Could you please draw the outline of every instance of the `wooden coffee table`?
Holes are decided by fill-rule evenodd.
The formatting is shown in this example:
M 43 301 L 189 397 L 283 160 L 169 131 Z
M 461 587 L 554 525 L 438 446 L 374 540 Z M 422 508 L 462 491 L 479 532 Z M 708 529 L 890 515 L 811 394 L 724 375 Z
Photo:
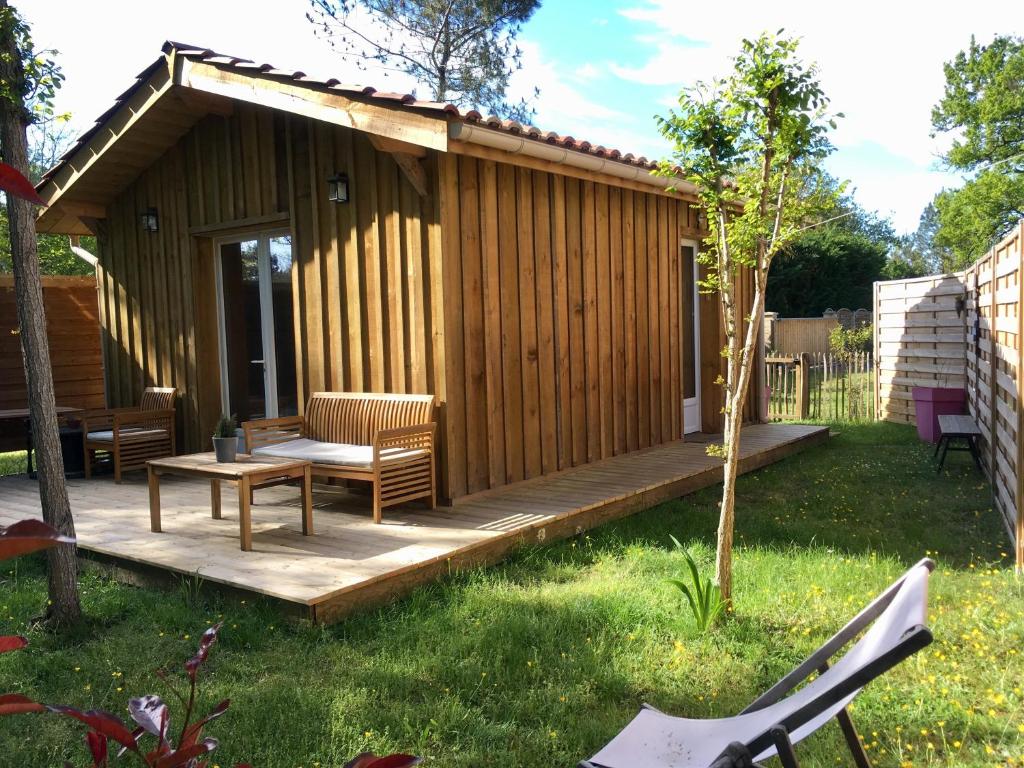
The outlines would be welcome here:
M 301 480 L 302 511 L 302 535 L 313 535 L 310 461 L 271 457 L 254 457 L 240 453 L 234 463 L 218 463 L 213 452 L 195 454 L 160 458 L 147 461 L 150 504 L 151 531 L 161 532 L 161 519 L 159 477 L 166 474 L 210 479 L 212 514 L 213 519 L 221 519 L 221 502 L 220 483 L 225 480 L 237 483 L 241 550 L 249 552 L 252 548 L 250 500 L 252 488 L 257 485 L 262 487 Z

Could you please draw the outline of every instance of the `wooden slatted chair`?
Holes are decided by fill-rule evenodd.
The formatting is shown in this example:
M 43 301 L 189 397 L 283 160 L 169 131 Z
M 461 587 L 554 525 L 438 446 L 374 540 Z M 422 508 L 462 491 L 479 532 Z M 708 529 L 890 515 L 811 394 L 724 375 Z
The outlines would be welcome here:
M 287 417 L 243 422 L 247 453 L 310 460 L 313 476 L 365 481 L 373 484 L 373 522 L 381 523 L 383 509 L 409 501 L 429 498 L 431 507 L 436 506 L 434 397 L 430 395 L 320 392 L 312 394 L 303 417 Z
M 176 450 L 175 435 L 175 401 L 178 391 L 172 387 L 148 387 L 143 392 L 139 407 L 91 410 L 83 413 L 81 417 L 83 440 L 85 477 L 90 479 L 96 454 L 102 452 L 112 456 L 115 482 L 120 483 L 124 472 L 136 469 L 145 469 L 149 459 L 174 455 Z

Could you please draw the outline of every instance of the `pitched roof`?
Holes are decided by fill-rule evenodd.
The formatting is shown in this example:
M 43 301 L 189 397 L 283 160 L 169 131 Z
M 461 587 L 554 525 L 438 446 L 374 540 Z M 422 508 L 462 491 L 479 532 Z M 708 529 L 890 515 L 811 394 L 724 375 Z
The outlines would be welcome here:
M 167 60 L 176 57 L 212 64 L 254 77 L 287 82 L 380 104 L 484 127 L 526 139 L 648 170 L 656 169 L 657 163 L 646 158 L 588 141 L 493 116 L 485 116 L 475 110 L 462 110 L 454 104 L 419 99 L 411 94 L 383 91 L 367 86 L 345 83 L 335 78 L 323 79 L 312 77 L 301 71 L 280 69 L 271 64 L 219 53 L 207 48 L 167 40 L 162 47 L 162 56 L 137 75 L 134 83 L 115 99 L 114 104 L 96 119 L 95 124 L 78 137 L 53 167 L 44 174 L 36 187 L 42 189 L 67 162 L 99 132 L 109 118 L 138 91 L 160 66 L 167 66 Z

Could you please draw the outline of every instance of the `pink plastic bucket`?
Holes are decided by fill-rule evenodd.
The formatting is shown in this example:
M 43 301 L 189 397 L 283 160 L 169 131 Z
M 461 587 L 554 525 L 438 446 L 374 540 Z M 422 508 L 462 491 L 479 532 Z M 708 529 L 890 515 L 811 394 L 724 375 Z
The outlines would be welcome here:
M 938 442 L 941 432 L 939 428 L 938 419 L 940 415 L 966 414 L 966 391 L 961 388 L 914 387 L 912 391 L 914 401 L 918 435 L 924 441 L 934 443 Z

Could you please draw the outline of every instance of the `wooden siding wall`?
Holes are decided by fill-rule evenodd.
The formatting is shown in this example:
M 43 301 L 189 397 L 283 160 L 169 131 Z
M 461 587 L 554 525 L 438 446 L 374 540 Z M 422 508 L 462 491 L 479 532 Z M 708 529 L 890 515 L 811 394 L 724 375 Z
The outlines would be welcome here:
M 44 302 L 47 318 L 47 332 L 57 405 L 81 408 L 104 408 L 104 378 L 98 318 L 96 280 L 91 277 L 44 276 L 42 280 Z M 0 410 L 28 407 L 27 390 L 18 327 L 17 310 L 12 276 L 0 274 Z M 22 421 L 8 420 L 0 424 L 0 450 L 16 450 L 24 448 L 25 436 Z
M 455 497 L 680 438 L 682 434 L 681 339 L 693 331 L 681 323 L 680 291 L 693 281 L 680 273 L 680 237 L 701 238 L 696 212 L 684 200 L 464 155 L 445 155 L 440 158 L 445 252 L 445 336 L 447 340 L 449 483 Z M 716 296 L 701 297 L 704 410 L 707 426 L 717 426 L 721 404 L 720 390 L 712 383 L 721 369 L 722 341 Z M 741 299 L 749 302 L 752 286 L 744 285 Z
M 229 116 L 208 115 L 116 199 L 100 226 L 100 301 L 108 363 L 110 404 L 134 405 L 146 385 L 176 386 L 182 394 L 178 402 L 182 450 L 207 450 L 212 426 L 220 411 L 220 393 L 213 237 L 246 228 L 291 228 L 293 240 L 293 279 L 299 400 L 301 408 L 310 392 L 325 389 L 443 394 L 443 367 L 437 340 L 440 272 L 436 196 L 421 200 L 389 154 L 376 152 L 364 134 L 240 103 Z M 325 179 L 336 171 L 349 174 L 352 200 L 347 206 L 327 202 Z M 141 231 L 138 214 L 150 206 L 158 208 L 159 232 Z
M 179 388 L 180 450 L 204 450 L 221 406 L 213 238 L 245 230 L 291 228 L 293 240 L 293 289 L 299 403 L 317 389 L 434 394 L 440 403 L 442 496 L 450 498 L 678 438 L 682 432 L 681 340 L 690 332 L 680 318 L 681 273 L 679 239 L 702 236 L 689 203 L 665 195 L 462 155 L 429 153 L 421 159 L 429 194 L 420 196 L 389 153 L 376 151 L 366 134 L 237 102 L 231 114 L 207 116 L 119 196 L 99 223 L 100 295 L 110 405 L 135 405 L 145 385 Z M 717 296 L 700 297 L 700 372 L 703 430 L 720 429 L 722 338 Z M 341 171 L 350 178 L 350 204 L 327 202 L 326 178 Z M 151 205 L 159 210 L 159 232 L 142 232 L 138 215 Z M 753 283 L 745 278 L 738 294 L 749 305 Z M 756 398 L 748 398 L 747 418 L 756 418 Z
M 319 390 L 430 394 L 444 400 L 443 344 L 441 340 L 441 257 L 437 195 L 420 196 L 388 153 L 376 151 L 363 133 L 311 121 L 294 120 L 291 133 L 295 252 L 303 255 L 294 278 L 300 401 Z M 337 171 L 348 172 L 351 202 L 343 206 L 327 201 L 325 179 Z M 432 183 L 436 175 L 432 156 L 420 160 Z

